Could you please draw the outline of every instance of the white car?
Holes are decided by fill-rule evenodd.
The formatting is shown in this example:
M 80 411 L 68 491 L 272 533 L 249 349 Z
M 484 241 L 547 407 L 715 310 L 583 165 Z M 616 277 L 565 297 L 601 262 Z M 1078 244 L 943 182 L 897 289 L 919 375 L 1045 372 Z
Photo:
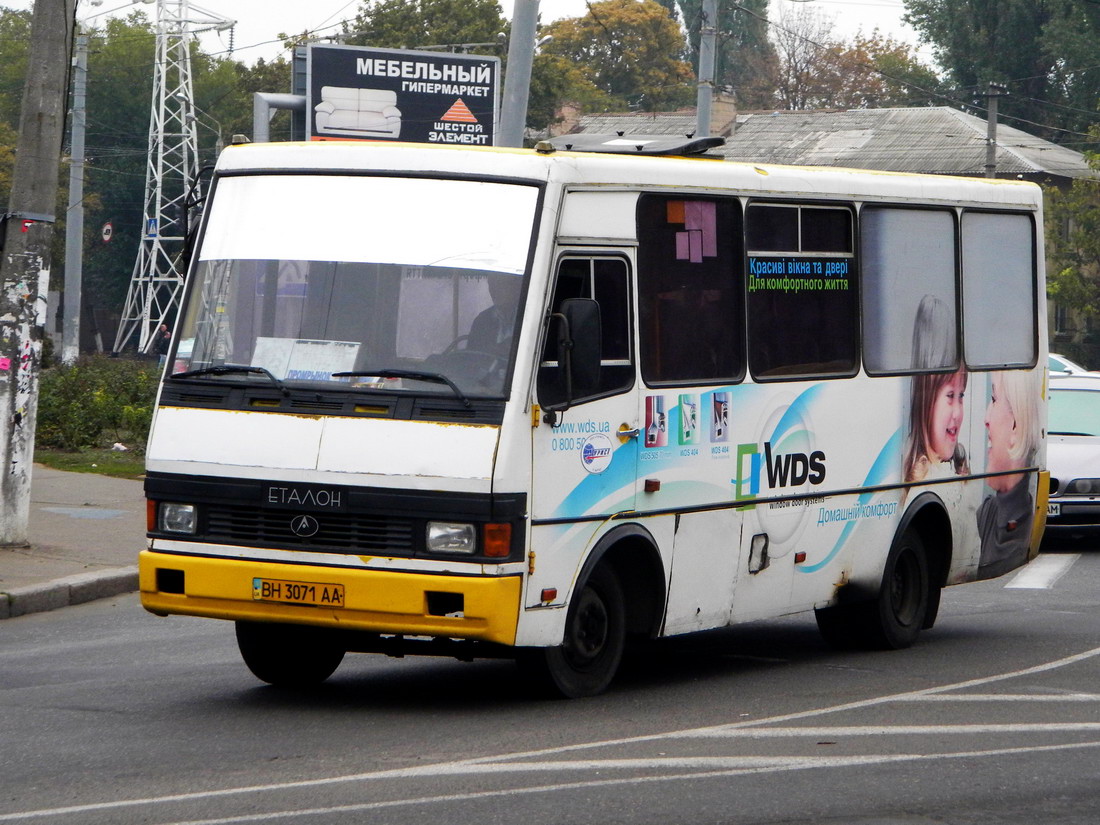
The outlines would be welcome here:
M 1050 379 L 1047 461 L 1051 476 L 1047 523 L 1047 534 L 1051 537 L 1075 537 L 1091 531 L 1100 533 L 1100 373 L 1075 375 L 1052 375 Z
M 1059 354 L 1048 353 L 1048 369 L 1052 375 L 1071 374 L 1088 374 L 1091 372 L 1073 361 Z

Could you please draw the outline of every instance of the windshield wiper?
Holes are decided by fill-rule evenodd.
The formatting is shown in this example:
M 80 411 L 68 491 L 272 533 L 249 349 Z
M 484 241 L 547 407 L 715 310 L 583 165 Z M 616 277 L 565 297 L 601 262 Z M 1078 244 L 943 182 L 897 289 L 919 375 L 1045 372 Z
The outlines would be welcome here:
M 1067 436 L 1095 437 L 1098 434 L 1089 432 L 1067 431 L 1048 431 L 1048 435 Z
M 471 404 L 467 397 L 451 379 L 439 373 L 432 372 L 398 369 L 382 369 L 378 370 L 343 372 L 332 373 L 333 378 L 349 377 L 363 377 L 406 378 L 422 380 L 446 384 L 462 402 L 466 408 L 470 408 Z
M 284 396 L 289 396 L 290 391 L 275 375 L 265 368 L 257 366 L 225 364 L 201 368 L 173 374 L 168 377 L 172 379 L 179 379 L 212 375 L 249 374 L 264 375 L 281 391 Z

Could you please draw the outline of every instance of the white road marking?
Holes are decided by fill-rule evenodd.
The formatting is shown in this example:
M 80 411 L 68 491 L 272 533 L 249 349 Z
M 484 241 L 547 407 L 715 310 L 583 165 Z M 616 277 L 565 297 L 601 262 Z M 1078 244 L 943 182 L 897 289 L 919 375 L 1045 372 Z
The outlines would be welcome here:
M 733 777 L 814 768 L 851 767 L 906 762 L 1029 754 L 1100 747 L 1100 741 L 1060 745 L 1002 749 L 943 754 L 895 754 L 871 756 L 779 759 L 771 758 L 763 761 L 773 763 L 744 768 L 681 774 L 619 778 L 457 794 L 400 799 L 307 809 L 288 810 L 200 820 L 178 821 L 171 825 L 232 825 L 250 822 L 264 822 L 280 819 L 365 811 L 405 806 L 447 803 L 563 791 L 574 791 L 599 787 L 640 785 L 674 781 Z
M 897 701 L 944 702 L 1054 702 L 1093 702 L 1100 701 L 1100 694 L 1089 694 L 1074 693 L 1034 694 L 960 694 L 956 695 L 916 696 L 900 699 Z
M 783 727 L 751 728 L 683 734 L 684 738 L 775 738 L 804 737 L 823 738 L 853 736 L 907 735 L 984 734 L 1009 734 L 1100 731 L 1100 723 L 1013 723 L 1007 724 L 908 725 L 838 726 L 804 727 L 793 726 Z
M 1080 558 L 1081 554 L 1047 555 L 1040 556 L 1026 566 L 1005 585 L 1005 589 L 1050 589 L 1073 565 Z
M 540 762 L 520 762 L 560 754 L 642 743 L 697 737 L 718 737 L 763 726 L 905 701 L 910 701 L 1066 667 L 1100 655 L 1100 646 L 1068 657 L 1017 670 L 916 691 L 870 698 L 838 705 L 729 724 L 593 742 L 414 767 L 321 778 L 143 798 L 135 798 L 46 809 L 0 814 L 0 822 L 21 821 L 80 813 L 176 803 L 384 779 L 455 775 L 472 772 L 480 766 L 493 772 L 505 766 L 518 771 L 535 771 Z M 669 775 L 600 780 L 497 791 L 397 800 L 201 821 L 202 825 L 215 825 L 336 812 L 361 811 L 394 806 L 468 800 L 522 793 L 547 792 L 557 790 L 731 776 L 799 769 L 1031 753 L 1100 747 L 1100 741 L 1063 744 L 954 753 L 869 755 L 853 757 L 794 757 L 794 762 L 768 757 L 729 757 L 736 760 L 749 759 L 753 765 L 716 771 L 683 773 Z M 1064 728 L 1071 731 L 1091 730 L 1093 723 L 1082 723 Z M 659 763 L 659 759 L 642 761 L 649 766 Z M 201 825 L 199 821 L 176 825 Z M 581 762 L 565 761 L 571 766 Z

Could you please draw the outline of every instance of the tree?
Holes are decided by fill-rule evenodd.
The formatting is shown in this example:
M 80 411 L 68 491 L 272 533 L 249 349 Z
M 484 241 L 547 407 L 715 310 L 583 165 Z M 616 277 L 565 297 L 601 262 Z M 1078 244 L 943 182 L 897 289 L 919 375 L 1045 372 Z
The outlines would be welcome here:
M 774 104 L 777 55 L 775 45 L 768 39 L 768 0 L 717 0 L 717 44 L 715 58 L 715 88 L 731 87 L 734 92 L 739 108 L 767 108 Z M 676 0 L 688 32 L 689 58 L 693 67 L 698 67 L 698 52 L 703 14 L 703 0 Z
M 1100 180 L 1083 178 L 1074 181 L 1070 188 L 1063 190 L 1050 186 L 1046 191 L 1046 248 L 1049 264 L 1047 285 L 1048 296 L 1062 306 L 1073 308 L 1077 318 L 1085 322 L 1091 331 L 1082 344 L 1065 346 L 1068 355 L 1094 365 L 1100 363 Z M 1100 173 L 1100 154 L 1090 152 L 1087 157 L 1091 167 Z M 1091 134 L 1095 140 L 1100 140 L 1100 127 L 1094 127 Z
M 0 122 L 18 130 L 23 85 L 26 71 L 31 15 L 30 11 L 17 11 L 0 7 Z
M 92 309 L 122 308 L 143 231 L 144 197 L 156 39 L 147 16 L 138 11 L 124 18 L 110 19 L 90 36 L 88 61 L 85 204 L 85 253 L 83 265 L 84 302 Z M 100 241 L 100 227 L 110 220 L 114 231 L 110 243 Z
M 911 46 L 881 35 L 877 29 L 869 37 L 859 32 L 851 42 L 842 41 L 831 44 L 824 54 L 818 73 L 818 81 L 823 98 L 821 105 L 827 108 L 845 109 L 899 107 L 939 103 L 940 81 L 934 70 L 920 63 Z
M 351 44 L 396 49 L 421 49 L 431 46 L 483 43 L 493 44 L 472 49 L 472 53 L 493 54 L 499 50 L 499 34 L 508 30 L 497 0 L 382 0 L 374 3 L 364 0 L 350 27 L 354 34 L 346 40 Z
M 877 74 L 876 107 L 896 107 L 942 105 L 945 100 L 946 90 L 938 72 L 934 68 L 920 62 L 913 47 L 888 37 L 883 38 L 876 29 L 870 37 L 866 38 L 860 33 L 851 45 L 854 51 L 865 52 Z M 869 84 L 875 82 L 869 79 Z
M 1096 43 L 1100 35 L 1100 11 L 1093 0 L 905 0 L 906 20 L 917 29 L 924 41 L 931 44 L 937 60 L 947 73 L 947 78 L 959 88 L 962 103 L 969 103 L 972 95 L 983 93 L 991 81 L 1008 85 L 1009 95 L 999 102 L 999 114 L 1020 121 L 1024 128 L 1056 142 L 1078 141 L 1095 118 L 1097 101 L 1100 96 L 1100 72 L 1096 71 Z
M 567 103 L 586 111 L 606 111 L 612 104 L 612 98 L 596 86 L 579 66 L 563 56 L 543 52 L 535 55 L 532 71 L 526 123 L 527 127 L 540 133 L 561 120 L 561 107 Z
M 11 179 L 14 162 L 23 86 L 26 69 L 31 15 L 30 11 L 17 11 L 0 8 L 0 203 L 7 204 L 10 195 Z
M 690 104 L 695 98 L 694 74 L 688 63 L 680 57 L 687 51 L 684 36 L 667 9 L 654 0 L 604 0 L 590 3 L 588 14 L 582 17 L 557 20 L 544 29 L 554 38 L 544 49 L 577 65 L 594 87 L 607 96 L 608 104 L 614 108 L 638 107 L 647 111 L 659 111 Z
M 801 6 L 798 11 L 781 13 L 775 36 L 779 59 L 779 70 L 776 84 L 781 103 L 789 109 L 846 109 L 922 105 L 940 102 L 941 82 L 933 69 L 920 63 L 912 47 L 883 35 L 876 29 L 869 36 L 859 32 L 850 42 L 834 38 L 832 19 L 812 9 Z
M 789 110 L 824 108 L 831 102 L 832 96 L 820 70 L 821 66 L 826 63 L 835 44 L 832 36 L 833 22 L 815 10 L 801 6 L 795 11 L 781 11 L 773 36 L 778 58 L 778 72 L 775 85 L 780 106 Z
M 219 136 L 225 145 L 229 145 L 234 134 L 252 136 L 254 93 L 259 92 L 290 93 L 292 81 L 292 70 L 290 62 L 282 56 L 270 61 L 260 58 L 251 66 L 223 56 L 213 57 L 192 49 L 192 71 L 199 145 L 200 167 L 214 163 L 216 144 Z M 291 140 L 291 111 L 276 108 L 270 128 L 270 136 L 273 141 Z
M 14 168 L 15 150 L 17 139 L 17 131 L 5 122 L 0 122 L 0 203 L 7 204 L 10 198 L 12 173 Z

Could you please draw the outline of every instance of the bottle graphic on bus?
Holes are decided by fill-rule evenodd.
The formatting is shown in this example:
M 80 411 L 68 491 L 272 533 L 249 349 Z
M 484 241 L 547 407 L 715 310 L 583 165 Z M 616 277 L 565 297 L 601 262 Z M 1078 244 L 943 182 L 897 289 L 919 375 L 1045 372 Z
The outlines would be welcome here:
M 710 434 L 712 442 L 723 442 L 728 440 L 730 401 L 730 392 L 716 392 L 712 394 L 711 415 L 711 430 Z
M 667 445 L 667 416 L 665 412 L 665 403 L 662 395 L 646 396 L 646 414 L 645 447 L 649 448 Z
M 699 406 L 698 396 L 692 395 L 680 395 L 679 400 L 680 423 L 679 432 L 679 443 L 683 445 L 699 443 L 699 418 L 698 414 Z

